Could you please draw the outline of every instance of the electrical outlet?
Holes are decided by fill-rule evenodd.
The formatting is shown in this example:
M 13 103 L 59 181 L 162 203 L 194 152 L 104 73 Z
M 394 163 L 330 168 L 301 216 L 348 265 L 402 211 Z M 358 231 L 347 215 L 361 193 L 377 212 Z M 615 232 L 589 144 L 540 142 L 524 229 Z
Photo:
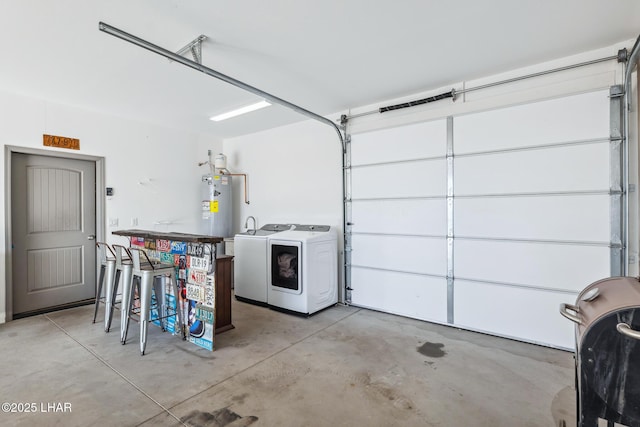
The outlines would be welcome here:
M 131 226 L 138 226 L 138 218 L 134 217 L 135 218 L 131 218 Z
M 118 218 L 109 218 L 109 226 L 113 227 L 117 227 L 119 223 L 119 222 Z

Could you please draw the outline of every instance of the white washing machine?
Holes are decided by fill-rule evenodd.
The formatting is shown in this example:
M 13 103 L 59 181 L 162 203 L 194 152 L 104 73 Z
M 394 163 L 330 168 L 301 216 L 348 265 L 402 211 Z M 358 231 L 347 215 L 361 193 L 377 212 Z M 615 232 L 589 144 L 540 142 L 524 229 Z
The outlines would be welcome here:
M 267 288 L 268 284 L 267 275 L 267 242 L 268 237 L 291 228 L 291 224 L 267 224 L 259 229 L 248 231 L 234 235 L 234 290 L 236 299 L 242 301 L 260 305 L 267 305 Z
M 268 237 L 268 256 L 267 275 L 269 281 L 267 299 L 269 307 L 276 309 L 309 315 L 337 303 L 338 299 L 338 248 L 336 231 L 328 226 L 316 225 L 295 225 L 294 229 L 274 235 Z

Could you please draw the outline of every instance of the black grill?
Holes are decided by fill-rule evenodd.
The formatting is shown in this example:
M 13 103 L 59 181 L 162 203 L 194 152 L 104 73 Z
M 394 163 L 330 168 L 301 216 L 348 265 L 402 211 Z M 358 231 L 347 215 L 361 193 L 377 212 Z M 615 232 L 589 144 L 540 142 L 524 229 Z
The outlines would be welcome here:
M 640 331 L 640 283 L 637 278 L 617 277 L 595 282 L 583 290 L 578 296 L 576 305 L 562 304 L 560 308 L 561 314 L 576 323 L 576 351 L 575 356 L 576 365 L 577 427 L 599 427 L 598 419 L 606 420 L 608 426 L 620 425 L 632 427 L 640 426 Z

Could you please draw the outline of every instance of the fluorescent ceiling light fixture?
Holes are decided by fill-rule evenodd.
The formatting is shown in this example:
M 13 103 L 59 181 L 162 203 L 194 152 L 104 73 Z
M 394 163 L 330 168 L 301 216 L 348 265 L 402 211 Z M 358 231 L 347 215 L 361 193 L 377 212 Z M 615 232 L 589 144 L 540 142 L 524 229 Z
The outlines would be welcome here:
M 268 101 L 262 100 L 262 101 L 234 110 L 221 114 L 211 117 L 210 120 L 215 121 L 220 121 L 224 120 L 247 113 L 261 109 L 267 107 L 271 105 Z

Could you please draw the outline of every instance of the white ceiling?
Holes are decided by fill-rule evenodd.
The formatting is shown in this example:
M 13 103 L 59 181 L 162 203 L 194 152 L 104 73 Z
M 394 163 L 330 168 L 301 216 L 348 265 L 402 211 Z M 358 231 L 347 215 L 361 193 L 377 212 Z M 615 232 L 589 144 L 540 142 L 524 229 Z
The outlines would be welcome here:
M 203 65 L 320 114 L 324 115 L 578 53 L 636 38 L 640 33 L 640 0 L 435 0 L 327 0 L 319 1 L 273 0 L 0 0 L 0 89 L 103 112 L 225 138 L 253 132 L 305 119 L 282 107 L 272 107 L 223 122 L 210 122 L 209 116 L 257 101 L 258 97 L 97 30 L 100 20 L 174 52 L 201 34 L 209 36 L 202 49 Z

